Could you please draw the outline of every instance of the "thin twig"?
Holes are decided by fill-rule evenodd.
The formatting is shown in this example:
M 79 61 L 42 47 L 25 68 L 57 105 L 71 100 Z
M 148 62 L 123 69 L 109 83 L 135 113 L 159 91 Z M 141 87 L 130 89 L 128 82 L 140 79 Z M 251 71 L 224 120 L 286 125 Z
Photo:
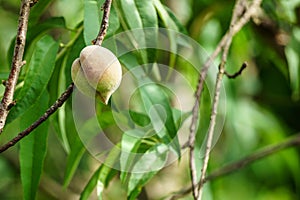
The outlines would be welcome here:
M 300 134 L 298 134 L 281 142 L 280 143 L 267 146 L 235 162 L 234 162 L 214 171 L 209 175 L 205 178 L 204 182 L 211 181 L 221 177 L 223 177 L 239 170 L 257 161 L 272 155 L 280 151 L 293 147 L 300 146 Z M 190 187 L 177 192 L 174 192 L 174 195 L 169 199 L 171 200 L 175 200 L 185 196 L 192 192 L 192 187 Z
M 109 24 L 109 18 L 110 10 L 112 2 L 112 0 L 106 0 L 103 5 L 103 14 L 102 21 L 99 33 L 97 37 L 93 42 L 93 44 L 102 46 L 101 45 L 106 34 Z
M 254 162 L 273 154 L 280 151 L 291 147 L 300 146 L 300 134 L 297 134 L 297 135 L 282 142 L 278 144 L 268 146 L 240 160 L 227 165 L 226 166 L 214 171 L 208 176 L 205 178 L 204 182 L 206 182 L 227 175 L 240 169 Z
M 12 60 L 11 70 L 8 79 L 5 83 L 5 91 L 1 102 L 0 109 L 0 133 L 2 133 L 4 127 L 6 122 L 7 117 L 13 101 L 13 98 L 17 82 L 21 68 L 25 63 L 23 60 L 23 56 L 25 47 L 26 36 L 28 24 L 28 20 L 30 12 L 31 4 L 32 2 L 29 0 L 22 0 L 21 5 L 18 25 L 18 29 L 15 44 L 14 50 L 14 54 Z
M 202 94 L 204 84 L 209 68 L 215 59 L 221 51 L 227 45 L 229 49 L 232 38 L 249 20 L 259 6 L 262 0 L 254 0 L 250 7 L 245 11 L 245 7 L 246 1 L 242 0 L 238 0 L 235 6 L 231 22 L 229 31 L 224 35 L 222 39 L 219 43 L 215 50 L 209 58 L 204 64 L 199 76 L 199 80 L 196 91 L 195 96 L 195 103 L 192 112 L 192 120 L 190 128 L 189 144 L 190 150 L 190 162 L 189 160 L 190 166 L 190 171 L 192 182 L 193 192 L 193 196 L 196 200 L 199 196 L 198 187 L 196 187 L 197 179 L 197 171 L 195 163 L 194 146 L 196 134 L 196 128 L 198 119 L 198 115 L 200 104 L 200 98 Z M 213 133 L 215 121 L 214 120 L 216 114 L 213 109 L 212 114 L 210 128 L 208 132 L 208 137 L 206 141 L 207 142 L 206 147 L 209 147 L 209 149 L 205 148 L 208 153 L 210 150 L 210 143 L 212 142 L 208 140 L 214 138 L 209 136 L 209 132 Z M 205 170 L 202 170 L 202 174 L 205 176 L 207 166 L 203 166 Z M 215 94 L 214 98 L 218 103 L 219 94 Z M 217 76 L 222 79 L 224 72 L 223 70 L 221 74 Z M 220 87 L 220 83 L 216 83 L 216 89 Z M 208 161 L 207 156 L 203 159 Z
M 245 61 L 245 64 L 244 62 L 238 72 L 234 73 L 235 74 L 230 74 L 226 71 L 224 71 L 224 73 L 228 78 L 233 79 L 240 75 L 241 75 L 241 74 L 246 67 L 247 67 L 247 63 Z
M 13 146 L 23 138 L 28 135 L 36 128 L 51 116 L 57 109 L 63 105 L 65 101 L 69 98 L 73 91 L 74 87 L 74 83 L 71 83 L 67 89 L 62 94 L 52 106 L 36 121 L 32 124 L 26 129 L 18 134 L 17 136 L 7 143 L 0 147 L 0 153 L 1 153 Z M 103 15 L 103 19 L 106 18 L 106 20 L 102 20 L 101 29 L 99 33 L 100 37 L 96 37 L 98 38 L 94 41 L 99 45 L 101 45 L 106 33 L 108 27 L 107 22 L 108 24 L 108 15 L 110 8 L 111 0 L 107 0 L 104 5 L 104 9 L 105 11 Z M 38 1 L 33 1 L 36 2 Z
M 9 148 L 13 146 L 23 138 L 28 135 L 35 129 L 52 115 L 58 108 L 62 106 L 65 101 L 69 98 L 72 93 L 74 86 L 73 82 L 67 89 L 47 111 L 36 121 L 32 124 L 26 129 L 18 134 L 17 136 L 7 143 L 0 147 L 0 153 L 4 152 L 5 151 Z
M 217 110 L 219 103 L 222 82 L 223 76 L 225 72 L 225 65 L 227 60 L 228 54 L 232 39 L 237 32 L 249 21 L 251 17 L 259 7 L 262 0 L 254 0 L 248 9 L 245 11 L 246 8 L 243 5 L 247 2 L 244 0 L 238 0 L 234 9 L 228 33 L 228 38 L 223 47 L 223 51 L 218 73 L 215 87 L 215 91 L 210 121 L 207 138 L 203 164 L 201 172 L 200 181 L 198 187 L 198 194 L 197 199 L 200 200 L 202 199 L 203 190 L 203 186 L 205 182 L 206 173 L 210 156 L 210 152 L 211 150 L 215 127 L 217 114 Z M 241 28 L 237 29 L 237 26 L 240 25 Z

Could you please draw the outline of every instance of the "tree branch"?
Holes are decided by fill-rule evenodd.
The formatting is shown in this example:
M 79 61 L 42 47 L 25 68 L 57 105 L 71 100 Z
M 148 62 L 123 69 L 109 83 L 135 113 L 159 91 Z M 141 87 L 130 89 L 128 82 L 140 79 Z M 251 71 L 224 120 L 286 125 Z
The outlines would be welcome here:
M 19 20 L 18 25 L 18 29 L 15 43 L 13 59 L 12 60 L 11 70 L 8 79 L 5 83 L 5 90 L 0 106 L 0 133 L 2 133 L 4 128 L 9 111 L 12 106 L 15 89 L 21 68 L 25 63 L 25 61 L 23 61 L 23 57 L 25 46 L 27 29 L 28 27 L 28 20 L 32 3 L 30 0 L 22 0 L 21 4 Z
M 28 128 L 21 132 L 14 138 L 10 141 L 4 145 L 0 147 L 0 153 L 1 153 L 5 151 L 9 148 L 13 146 L 23 138 L 28 135 L 35 129 L 52 115 L 58 108 L 62 106 L 65 101 L 69 98 L 72 93 L 74 86 L 73 82 L 67 89 L 58 99 L 40 118 L 28 127 Z
M 272 155 L 280 151 L 293 147 L 300 146 L 300 135 L 298 132 L 298 134 L 279 143 L 274 145 L 270 145 L 263 148 L 237 161 L 220 168 L 214 171 L 209 175 L 205 178 L 204 182 L 211 181 L 224 176 L 228 175 L 241 169 L 257 161 Z M 169 199 L 174 200 L 183 197 L 187 195 L 191 192 L 192 192 L 192 187 L 190 187 L 183 190 L 174 193 L 174 195 Z
M 240 75 L 241 75 L 241 74 L 246 67 L 247 67 L 247 63 L 245 62 L 244 62 L 238 72 L 234 73 L 235 74 L 230 74 L 226 71 L 224 71 L 224 73 L 228 78 L 233 79 Z
M 18 134 L 17 136 L 7 143 L 0 147 L 0 153 L 1 153 L 13 146 L 23 138 L 28 135 L 36 128 L 51 116 L 57 109 L 63 105 L 65 101 L 69 98 L 73 91 L 74 87 L 74 83 L 71 83 L 69 86 L 49 109 L 45 112 L 43 116 L 42 116 L 36 121 L 32 124 L 26 129 Z M 106 34 L 108 26 L 108 21 L 111 5 L 112 0 L 106 0 L 103 7 L 104 9 L 103 18 L 100 31 L 98 37 L 94 40 L 96 45 L 101 45 L 104 38 Z M 35 0 L 30 3 L 34 3 L 33 4 L 37 2 L 37 0 Z M 30 1 L 24 1 L 27 2 L 30 7 L 29 2 Z M 9 105 L 13 103 L 12 99 Z M 23 52 L 24 50 L 24 45 L 23 47 Z M 27 20 L 28 22 L 28 17 Z
M 259 7 L 262 0 L 254 0 L 250 6 L 246 8 L 246 0 L 238 0 L 235 5 L 230 25 L 228 32 L 224 35 L 222 39 L 213 53 L 205 63 L 201 71 L 195 95 L 196 100 L 192 112 L 192 120 L 190 128 L 189 144 L 190 150 L 189 154 L 190 158 L 189 165 L 190 163 L 190 171 L 192 182 L 193 191 L 193 195 L 194 199 L 201 199 L 202 193 L 202 187 L 206 172 L 209 159 L 209 155 L 211 148 L 217 113 L 217 108 L 219 100 L 220 90 L 223 76 L 225 72 L 225 65 L 227 58 L 228 52 L 232 39 L 237 32 L 249 21 L 251 17 Z M 215 87 L 215 92 L 210 122 L 206 143 L 205 154 L 204 158 L 203 167 L 201 171 L 200 183 L 201 184 L 197 185 L 197 171 L 195 162 L 194 147 L 195 140 L 196 134 L 196 124 L 198 120 L 198 113 L 200 105 L 200 98 L 202 94 L 204 84 L 209 68 L 213 61 L 221 51 L 223 49 L 222 59 L 219 70 Z
M 110 10 L 112 2 L 112 0 L 106 0 L 103 5 L 103 15 L 100 29 L 99 33 L 97 37 L 93 42 L 93 44 L 102 46 L 101 45 L 106 34 L 109 24 L 109 18 Z

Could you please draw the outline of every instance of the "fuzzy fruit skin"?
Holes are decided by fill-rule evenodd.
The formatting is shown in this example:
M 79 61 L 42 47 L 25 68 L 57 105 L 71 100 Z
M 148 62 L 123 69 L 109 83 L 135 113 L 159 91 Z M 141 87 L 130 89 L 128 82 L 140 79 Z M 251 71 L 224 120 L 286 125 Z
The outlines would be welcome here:
M 96 95 L 104 104 L 107 104 L 109 99 L 112 94 L 119 86 L 121 82 L 122 76 L 122 70 L 121 65 L 116 56 L 112 52 L 107 49 L 97 45 L 91 45 L 86 47 L 81 51 L 80 56 L 73 62 L 71 72 L 73 81 L 78 89 L 83 93 L 88 96 L 93 97 Z

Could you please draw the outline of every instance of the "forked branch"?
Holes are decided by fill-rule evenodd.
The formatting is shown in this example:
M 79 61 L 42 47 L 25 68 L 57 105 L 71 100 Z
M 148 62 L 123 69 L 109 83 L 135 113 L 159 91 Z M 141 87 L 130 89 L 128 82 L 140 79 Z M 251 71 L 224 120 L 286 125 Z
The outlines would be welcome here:
M 225 66 L 228 54 L 229 48 L 231 44 L 232 39 L 250 19 L 255 13 L 260 6 L 262 0 L 255 0 L 247 7 L 247 0 L 237 0 L 234 8 L 232 17 L 229 29 L 220 42 L 213 53 L 206 62 L 203 67 L 199 76 L 199 80 L 196 91 L 195 96 L 196 98 L 192 113 L 192 122 L 190 128 L 189 144 L 190 150 L 190 167 L 192 183 L 192 190 L 194 199 L 201 199 L 202 195 L 202 187 L 204 183 L 206 171 L 207 169 L 213 136 L 215 125 L 216 123 L 217 109 L 219 102 L 220 90 L 223 76 L 225 73 Z M 195 161 L 194 148 L 196 133 L 196 126 L 198 119 L 198 114 L 200 105 L 200 101 L 203 89 L 204 84 L 209 68 L 215 59 L 223 49 L 222 59 L 220 65 L 218 74 L 215 86 L 215 91 L 211 115 L 210 119 L 210 123 L 205 146 L 205 151 L 203 165 L 201 172 L 200 180 L 200 184 L 198 184 L 197 176 L 197 171 Z
M 208 181 L 211 181 L 238 171 L 247 166 L 252 164 L 257 161 L 265 158 L 279 152 L 289 148 L 300 146 L 300 135 L 299 133 L 294 136 L 283 141 L 277 144 L 270 145 L 263 148 L 237 161 L 231 163 L 213 171 L 204 179 L 204 183 Z M 187 188 L 179 191 L 178 192 L 174 192 L 172 197 L 167 199 L 174 200 L 175 200 L 183 197 L 187 195 L 192 192 L 192 186 L 191 186 Z M 200 182 L 196 183 L 200 185 Z
M 71 83 L 66 90 L 46 112 L 36 121 L 26 129 L 18 134 L 18 135 L 11 140 L 7 143 L 0 147 L 0 153 L 1 153 L 13 146 L 23 138 L 28 135 L 36 128 L 46 120 L 54 113 L 56 112 L 58 108 L 62 106 L 64 103 L 71 95 L 73 91 L 74 87 L 74 83 Z M 101 26 L 98 36 L 95 40 L 95 44 L 101 45 L 106 33 L 108 26 L 108 22 L 109 16 L 112 0 L 106 0 L 103 6 L 104 10 L 103 14 L 103 18 Z M 38 1 L 22 1 L 26 3 L 26 11 L 28 14 L 26 22 L 26 29 L 27 31 L 27 27 L 30 5 L 31 7 L 30 3 L 35 3 Z M 9 105 L 13 103 L 12 96 L 10 102 L 7 106 L 6 104 L 6 109 L 3 109 L 3 102 L 0 111 L 0 118 L 1 120 L 2 113 L 1 111 L 7 111 L 5 118 L 6 119 L 9 110 L 7 109 Z M 22 51 L 24 51 L 25 44 L 25 40 L 23 42 L 21 46 L 23 49 Z M 10 82 L 14 82 L 14 79 L 16 78 L 15 82 L 16 80 L 17 82 L 18 75 Z M 4 126 L 5 125 L 1 126 L 0 126 L 0 131 L 2 131 Z M 22 13 L 21 11 L 20 18 L 21 19 L 22 17 Z M 15 65 L 20 68 L 21 66 L 19 65 Z M 12 92 L 14 92 L 14 88 L 13 86 Z M 20 10 L 25 9 L 25 8 L 20 8 L 22 9 Z M 0 120 L 0 125 L 1 125 L 1 121 Z M 24 30 L 22 33 L 24 34 Z M 17 37 L 17 41 L 18 43 L 18 39 Z M 17 61 L 21 63 L 23 62 Z M 4 101 L 7 102 L 7 100 Z M 21 59 L 22 61 L 22 56 Z M 6 88 L 8 87 L 7 85 Z

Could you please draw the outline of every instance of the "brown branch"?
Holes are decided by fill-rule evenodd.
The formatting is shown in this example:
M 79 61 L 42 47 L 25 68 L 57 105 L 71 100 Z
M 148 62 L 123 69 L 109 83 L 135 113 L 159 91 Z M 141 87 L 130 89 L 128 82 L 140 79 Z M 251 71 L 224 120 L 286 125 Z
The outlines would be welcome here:
M 205 178 L 205 182 L 227 175 L 236 171 L 254 162 L 273 154 L 280 151 L 291 147 L 300 146 L 300 134 L 297 134 L 297 135 L 284 141 L 281 143 L 275 145 L 271 145 L 264 148 L 240 160 L 227 165 L 226 166 L 214 171 L 208 176 Z
M 39 0 L 30 0 L 30 6 L 32 7 L 37 3 L 38 3 Z
M 18 29 L 15 44 L 14 50 L 14 54 L 12 60 L 11 70 L 8 79 L 5 83 L 5 90 L 0 106 L 0 132 L 1 134 L 5 125 L 8 114 L 12 104 L 14 95 L 15 89 L 21 68 L 25 63 L 23 60 L 23 57 L 25 46 L 27 29 L 28 25 L 28 20 L 30 12 L 31 4 L 32 2 L 29 0 L 22 0 L 21 5 L 18 25 Z
M 57 109 L 63 105 L 65 101 L 69 98 L 73 91 L 74 87 L 74 83 L 71 83 L 69 87 L 62 94 L 52 106 L 45 112 L 43 116 L 42 116 L 36 121 L 32 124 L 26 129 L 18 134 L 17 136 L 7 143 L 0 147 L 0 153 L 1 153 L 13 146 L 23 138 L 28 135 L 36 128 L 51 116 Z M 105 19 L 106 20 L 102 20 L 101 28 L 98 36 L 95 40 L 96 44 L 101 45 L 106 33 L 108 26 L 108 15 L 110 11 L 111 4 L 111 0 L 107 0 L 104 4 L 104 10 L 103 19 Z M 35 3 L 39 0 L 33 0 L 35 1 L 31 1 L 31 3 Z M 10 104 L 15 103 L 12 100 Z
M 230 74 L 226 71 L 224 71 L 224 73 L 228 78 L 233 79 L 240 75 L 241 75 L 241 74 L 246 67 L 247 67 L 247 63 L 245 62 L 244 62 L 238 72 L 234 73 L 235 74 Z
M 211 117 L 206 144 L 205 154 L 201 176 L 200 180 L 204 180 L 209 158 L 209 153 L 211 149 L 211 145 L 212 141 L 215 124 L 215 121 L 217 113 L 217 107 L 219 99 L 220 91 L 221 84 L 223 75 L 225 71 L 225 64 L 227 59 L 228 51 L 232 39 L 235 34 L 249 21 L 251 17 L 259 6 L 262 0 L 254 0 L 248 9 L 245 5 L 248 3 L 244 0 L 238 0 L 235 5 L 230 25 L 229 31 L 224 35 L 222 39 L 213 53 L 205 63 L 200 73 L 199 80 L 196 91 L 195 96 L 196 100 L 193 109 L 192 120 L 190 128 L 189 144 L 190 150 L 190 162 L 189 160 L 191 179 L 192 179 L 193 195 L 194 199 L 201 199 L 202 186 L 201 182 L 197 187 L 197 171 L 195 163 L 194 146 L 196 134 L 196 124 L 198 120 L 198 115 L 200 104 L 200 98 L 203 90 L 204 82 L 206 78 L 209 68 L 213 61 L 221 51 L 223 48 L 222 62 L 221 62 L 217 80 L 215 88 L 215 93 L 214 100 Z
M 32 124 L 26 129 L 18 134 L 17 136 L 7 143 L 0 147 L 0 153 L 1 153 L 5 151 L 9 148 L 13 146 L 23 138 L 28 135 L 35 129 L 52 115 L 58 108 L 62 106 L 65 101 L 69 98 L 72 93 L 74 86 L 73 82 L 67 89 L 47 111 L 36 121 Z
M 109 18 L 110 10 L 112 2 L 112 0 L 106 0 L 103 5 L 103 15 L 100 29 L 99 33 L 97 37 L 92 43 L 96 45 L 100 45 L 100 47 L 102 43 L 106 34 L 109 24 Z
M 215 91 L 212 109 L 209 128 L 206 143 L 203 165 L 201 172 L 200 181 L 198 187 L 198 194 L 197 199 L 202 200 L 203 186 L 205 182 L 206 173 L 210 156 L 210 152 L 211 150 L 215 127 L 217 115 L 217 109 L 219 104 L 220 94 L 223 76 L 225 72 L 225 66 L 227 59 L 232 39 L 239 30 L 249 21 L 251 17 L 260 6 L 261 0 L 254 0 L 250 6 L 246 11 L 244 6 L 247 2 L 244 0 L 237 0 L 236 4 L 234 8 L 233 15 L 231 20 L 230 27 L 228 33 L 228 37 L 223 48 L 223 52 L 215 87 Z
M 204 182 L 211 181 L 238 171 L 247 166 L 257 161 L 272 155 L 273 154 L 277 153 L 280 151 L 293 147 L 300 146 L 300 134 L 299 134 L 287 139 L 284 141 L 274 145 L 270 145 L 263 148 L 237 161 L 220 168 L 214 171 L 209 175 L 205 178 Z M 178 199 L 187 195 L 191 192 L 192 192 L 192 187 L 190 187 L 174 193 L 174 195 L 169 199 L 172 200 Z

